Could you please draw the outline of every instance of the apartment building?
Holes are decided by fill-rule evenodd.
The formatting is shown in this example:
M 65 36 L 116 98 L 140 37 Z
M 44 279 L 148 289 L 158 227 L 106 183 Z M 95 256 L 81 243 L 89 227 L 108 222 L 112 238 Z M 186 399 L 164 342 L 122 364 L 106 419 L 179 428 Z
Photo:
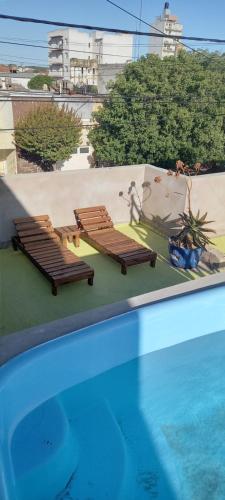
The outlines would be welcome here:
M 149 53 L 158 55 L 162 59 L 169 56 L 176 56 L 179 51 L 181 47 L 179 41 L 175 39 L 183 34 L 183 25 L 179 23 L 178 17 L 170 12 L 169 2 L 165 2 L 163 11 L 162 15 L 157 17 L 150 32 L 153 33 L 158 33 L 157 29 L 167 35 L 174 35 L 174 39 L 168 38 L 162 38 L 151 36 L 150 38 Z
M 98 85 L 98 66 L 108 64 L 124 64 L 132 60 L 133 44 L 133 35 L 112 34 L 96 31 L 91 33 L 83 32 L 73 28 L 66 29 L 58 29 L 48 33 L 49 59 L 49 74 L 56 78 L 61 78 L 64 80 L 70 81 L 75 85 Z

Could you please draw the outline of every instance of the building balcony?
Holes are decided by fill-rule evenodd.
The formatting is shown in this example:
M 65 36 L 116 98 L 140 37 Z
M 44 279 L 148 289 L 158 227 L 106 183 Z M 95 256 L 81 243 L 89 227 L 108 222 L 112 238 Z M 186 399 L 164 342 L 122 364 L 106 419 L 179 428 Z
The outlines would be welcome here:
M 49 54 L 49 64 L 63 64 L 63 55 L 61 54 Z
M 63 47 L 63 37 L 53 37 L 48 40 L 48 42 L 49 48 L 54 49 L 62 49 Z

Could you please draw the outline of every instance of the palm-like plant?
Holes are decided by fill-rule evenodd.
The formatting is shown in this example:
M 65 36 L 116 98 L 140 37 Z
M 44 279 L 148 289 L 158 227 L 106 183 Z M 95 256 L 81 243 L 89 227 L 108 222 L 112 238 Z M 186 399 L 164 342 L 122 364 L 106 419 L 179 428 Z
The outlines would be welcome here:
M 208 237 L 206 233 L 210 232 L 215 233 L 214 229 L 205 228 L 205 225 L 212 223 L 213 221 L 206 221 L 207 212 L 200 217 L 200 213 L 199 210 L 195 217 L 189 208 L 188 214 L 184 212 L 180 214 L 182 229 L 179 234 L 174 237 L 173 240 L 179 247 L 181 246 L 185 248 L 191 249 L 197 247 L 205 248 L 206 244 L 214 244 Z

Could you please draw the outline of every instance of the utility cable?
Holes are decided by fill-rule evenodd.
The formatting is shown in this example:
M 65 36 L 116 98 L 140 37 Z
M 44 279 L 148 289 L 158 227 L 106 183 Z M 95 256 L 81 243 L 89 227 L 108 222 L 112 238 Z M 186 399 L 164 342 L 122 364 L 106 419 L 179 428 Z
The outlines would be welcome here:
M 142 16 L 139 17 L 127 10 L 117 4 L 111 0 L 106 0 L 106 1 L 122 11 L 126 13 L 130 16 L 138 20 L 142 23 L 148 26 L 153 29 L 159 33 L 164 35 L 164 37 L 169 38 L 171 37 L 166 35 L 165 34 L 165 33 L 152 25 L 146 21 L 142 19 Z M 180 42 L 179 41 L 180 45 L 181 45 L 190 50 L 197 53 L 200 51 L 198 51 L 192 47 L 184 43 Z M 185 38 L 183 37 L 179 37 L 175 36 L 177 37 L 173 37 L 173 40 L 177 42 L 177 38 Z M 153 36 L 155 34 L 154 32 Z
M 177 35 L 177 36 L 158 33 L 153 33 L 131 30 L 95 26 L 80 24 L 68 23 L 56 21 L 46 20 L 16 16 L 0 14 L 0 19 L 9 20 L 13 20 L 19 22 L 41 24 L 50 25 L 75 28 L 88 30 L 105 32 L 109 32 L 121 34 L 128 34 L 144 36 L 152 37 L 152 36 L 160 38 L 169 38 L 173 40 L 175 38 L 180 40 L 206 41 L 211 42 L 219 44 L 221 43 L 225 43 L 225 39 L 212 38 L 206 37 L 200 37 Z
M 23 46 L 37 48 L 48 49 L 48 51 L 53 51 L 82 53 L 97 55 L 99 55 L 99 53 L 97 52 L 81 50 L 74 49 L 58 48 L 53 48 L 52 49 L 50 45 L 41 45 L 33 44 L 18 42 L 13 42 L 2 40 L 0 40 L 0 44 Z M 114 57 L 118 57 L 118 55 L 116 54 L 106 53 L 102 53 L 102 55 L 105 55 Z M 127 56 L 123 55 L 119 55 L 119 57 L 126 58 L 126 60 L 133 59 L 132 55 L 130 58 Z

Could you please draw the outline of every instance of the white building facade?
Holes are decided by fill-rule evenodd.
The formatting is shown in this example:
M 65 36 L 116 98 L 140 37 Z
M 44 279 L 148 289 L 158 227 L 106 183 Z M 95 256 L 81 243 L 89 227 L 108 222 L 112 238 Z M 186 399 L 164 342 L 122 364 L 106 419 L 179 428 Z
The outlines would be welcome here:
M 182 36 L 183 30 L 183 26 L 178 20 L 177 16 L 171 14 L 169 6 L 169 2 L 165 2 L 163 12 L 161 16 L 157 17 L 150 32 L 153 33 L 159 33 L 159 30 L 167 35 L 174 36 L 174 39 L 170 38 L 163 38 L 151 36 L 150 38 L 149 53 L 158 55 L 162 59 L 169 56 L 176 56 L 179 51 L 181 46 L 178 40 L 176 40 L 176 37 Z
M 49 74 L 53 77 L 69 81 L 76 85 L 97 85 L 98 81 L 98 65 L 105 64 L 124 64 L 132 60 L 133 46 L 133 35 L 114 34 L 98 31 L 92 32 L 91 34 L 72 28 L 66 29 L 59 29 L 48 33 L 49 59 Z
M 74 149 L 74 151 L 71 156 L 68 160 L 58 161 L 57 164 L 58 168 L 63 171 L 67 170 L 86 169 L 93 167 L 95 163 L 93 155 L 94 150 L 88 138 L 88 134 L 91 128 L 94 127 L 94 121 L 93 123 L 92 113 L 98 110 L 102 106 L 101 102 L 97 103 L 88 98 L 84 97 L 82 98 L 83 102 L 80 102 L 81 97 L 78 102 L 74 101 L 68 102 L 68 97 L 65 97 L 65 103 L 69 110 L 73 110 L 81 120 L 82 128 L 81 141 L 78 147 Z M 59 108 L 63 106 L 63 96 L 58 97 L 54 97 L 54 101 L 58 104 Z

